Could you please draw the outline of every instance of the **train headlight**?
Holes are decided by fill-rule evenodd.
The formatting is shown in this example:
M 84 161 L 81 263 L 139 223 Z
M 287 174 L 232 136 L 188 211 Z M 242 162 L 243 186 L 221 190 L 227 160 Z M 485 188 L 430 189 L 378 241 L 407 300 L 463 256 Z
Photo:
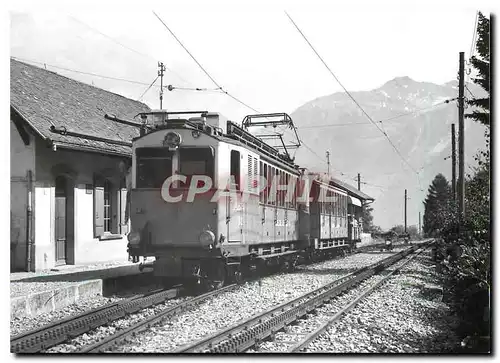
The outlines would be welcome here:
M 202 245 L 207 246 L 213 244 L 215 240 L 215 236 L 214 233 L 208 230 L 202 232 L 199 237 L 199 241 L 200 241 Z
M 178 133 L 174 132 L 168 132 L 165 137 L 163 143 L 164 146 L 169 148 L 170 149 L 177 149 L 179 145 L 180 145 L 182 141 L 181 137 Z
M 127 237 L 128 240 L 131 245 L 138 245 L 140 242 L 140 233 L 138 232 L 130 232 Z

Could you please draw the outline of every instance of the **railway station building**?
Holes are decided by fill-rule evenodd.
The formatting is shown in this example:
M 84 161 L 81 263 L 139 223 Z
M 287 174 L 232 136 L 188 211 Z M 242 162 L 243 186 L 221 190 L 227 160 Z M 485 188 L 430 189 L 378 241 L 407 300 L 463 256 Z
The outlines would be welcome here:
M 132 122 L 124 124 L 123 120 L 133 120 L 138 113 L 151 111 L 147 105 L 69 78 L 47 70 L 11 59 L 10 137 L 11 189 L 11 271 L 34 271 L 54 268 L 59 265 L 88 264 L 112 261 L 124 261 L 128 260 L 126 235 L 129 227 L 125 215 L 126 193 L 126 177 L 131 161 L 131 139 L 139 135 L 139 128 Z

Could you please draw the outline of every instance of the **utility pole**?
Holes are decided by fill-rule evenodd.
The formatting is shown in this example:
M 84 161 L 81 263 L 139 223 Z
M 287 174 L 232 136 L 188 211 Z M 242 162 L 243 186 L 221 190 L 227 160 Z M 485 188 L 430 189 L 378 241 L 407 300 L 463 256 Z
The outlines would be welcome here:
M 419 231 L 418 229 L 419 233 L 419 236 L 421 236 L 421 213 L 419 210 Z
M 166 68 L 163 63 L 164 62 L 158 62 L 158 68 L 159 66 L 158 75 L 159 76 L 161 81 L 160 96 L 160 109 L 162 109 L 163 91 L 163 78 L 164 72 L 166 69 Z
M 405 194 L 404 207 L 404 211 L 405 229 L 405 233 L 407 233 L 407 189 L 405 189 Z
M 458 188 L 459 207 L 460 217 L 463 218 L 465 213 L 465 185 L 464 180 L 465 176 L 464 157 L 464 89 L 464 52 L 459 52 L 459 89 L 458 106 L 459 112 L 458 116 L 459 126 L 459 144 L 458 148 L 459 156 L 459 165 Z
M 358 186 L 358 190 L 360 190 L 360 173 L 358 173 L 357 176 Z
M 329 151 L 326 151 L 327 165 L 327 173 L 329 177 L 330 175 L 330 161 L 329 157 L 330 155 Z
M 456 144 L 455 135 L 456 135 L 455 130 L 455 126 L 454 122 L 451 126 L 452 150 L 452 196 L 454 201 L 456 201 L 456 186 L 457 188 L 456 181 Z

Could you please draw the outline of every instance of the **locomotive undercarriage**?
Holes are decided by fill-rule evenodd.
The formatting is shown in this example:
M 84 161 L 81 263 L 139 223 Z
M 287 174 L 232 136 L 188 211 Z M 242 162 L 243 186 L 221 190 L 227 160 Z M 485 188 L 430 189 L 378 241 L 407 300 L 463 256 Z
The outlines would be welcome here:
M 284 243 L 249 246 L 248 252 L 243 255 L 232 255 L 222 252 L 218 247 L 208 251 L 203 248 L 171 248 L 155 249 L 156 261 L 145 264 L 141 264 L 140 269 L 153 269 L 153 274 L 169 285 L 180 283 L 188 285 L 198 285 L 210 288 L 219 288 L 228 283 L 240 282 L 246 277 L 280 271 L 292 271 L 303 257 L 297 247 L 300 243 Z M 141 255 L 153 255 L 142 250 Z M 140 254 L 137 250 L 135 254 Z
M 171 285 L 177 283 L 200 286 L 205 288 L 214 289 L 219 288 L 229 283 L 239 283 L 246 277 L 263 275 L 280 271 L 287 272 L 292 272 L 297 264 L 317 262 L 338 256 L 343 256 L 352 250 L 351 245 L 345 239 L 339 240 L 325 239 L 310 243 L 309 247 L 299 241 L 265 244 L 250 245 L 247 254 L 239 255 L 224 254 L 219 248 L 208 250 L 204 248 L 173 248 L 155 249 L 156 260 L 151 263 L 141 265 L 139 269 L 152 268 L 155 276 L 161 278 L 165 284 Z

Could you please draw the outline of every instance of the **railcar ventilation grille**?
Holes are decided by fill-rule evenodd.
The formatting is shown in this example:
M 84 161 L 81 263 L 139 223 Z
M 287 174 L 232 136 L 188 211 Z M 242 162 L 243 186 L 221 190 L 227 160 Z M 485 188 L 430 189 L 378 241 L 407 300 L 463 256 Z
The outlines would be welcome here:
M 254 192 L 258 192 L 258 187 L 259 175 L 258 162 L 257 158 L 254 158 L 253 161 L 253 176 L 252 187 Z
M 247 183 L 247 189 L 248 191 L 252 191 L 252 185 L 253 167 L 252 156 L 250 155 L 248 155 L 248 164 Z

